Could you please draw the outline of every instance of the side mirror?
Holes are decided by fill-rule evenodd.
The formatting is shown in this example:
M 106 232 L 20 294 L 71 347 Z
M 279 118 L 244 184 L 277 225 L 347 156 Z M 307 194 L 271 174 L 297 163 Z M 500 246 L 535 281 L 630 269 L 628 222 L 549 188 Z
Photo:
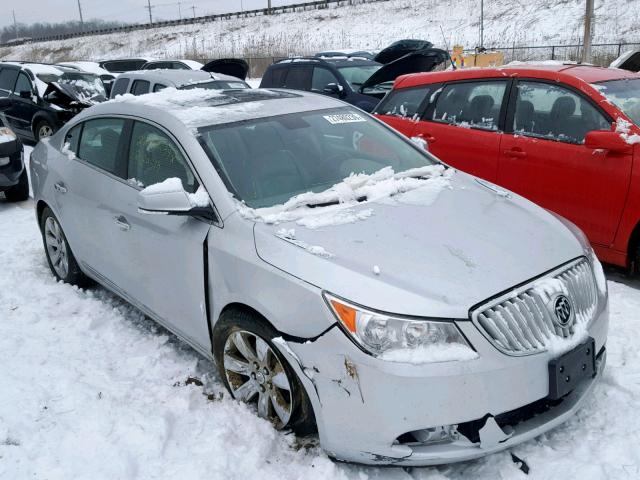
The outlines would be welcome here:
M 584 145 L 588 148 L 595 149 L 607 150 L 614 153 L 627 153 L 631 152 L 632 146 L 625 141 L 618 132 L 602 130 L 596 130 L 586 133 Z
M 20 98 L 27 99 L 32 99 L 32 92 L 28 90 L 21 90 L 19 93 Z
M 139 192 L 137 200 L 138 206 L 138 210 L 143 213 L 182 216 L 201 217 L 212 221 L 216 221 L 217 217 L 213 208 L 210 203 L 202 204 L 198 194 L 189 194 L 183 188 L 181 180 L 177 178 L 170 178 L 162 182 L 149 186 Z
M 342 98 L 344 95 L 344 88 L 340 85 L 336 83 L 328 83 L 323 89 L 323 93 L 328 94 L 337 95 Z

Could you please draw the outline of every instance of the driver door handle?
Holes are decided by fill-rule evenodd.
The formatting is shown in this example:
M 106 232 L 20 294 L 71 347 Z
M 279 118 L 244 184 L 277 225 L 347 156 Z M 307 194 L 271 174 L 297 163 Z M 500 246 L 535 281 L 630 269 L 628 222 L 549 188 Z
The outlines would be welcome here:
M 432 136 L 432 135 L 428 133 L 423 133 L 425 134 L 418 134 L 418 138 L 419 137 L 423 139 L 429 144 L 431 144 L 435 142 L 436 140 L 436 138 Z
M 510 157 L 515 158 L 524 158 L 527 156 L 526 152 L 525 152 L 519 148 L 511 148 L 513 149 L 506 150 L 505 149 L 504 154 Z
M 114 219 L 115 223 L 120 229 L 124 231 L 128 231 L 131 229 L 131 225 L 128 222 L 124 216 L 120 215 Z
M 55 190 L 59 191 L 61 193 L 67 193 L 68 190 L 66 186 L 62 182 L 58 182 L 54 184 L 54 186 Z

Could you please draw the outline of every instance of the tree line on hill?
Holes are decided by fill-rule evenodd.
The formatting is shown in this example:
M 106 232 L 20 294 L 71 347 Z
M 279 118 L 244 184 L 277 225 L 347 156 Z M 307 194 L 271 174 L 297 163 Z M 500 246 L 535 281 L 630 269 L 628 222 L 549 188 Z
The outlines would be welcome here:
M 119 27 L 125 25 L 125 23 L 116 21 L 106 21 L 98 19 L 86 20 L 81 26 L 80 21 L 69 21 L 56 23 L 40 22 L 29 24 L 20 23 L 8 25 L 0 29 L 0 43 L 6 43 L 15 39 L 36 38 L 55 35 L 73 33 L 90 30 Z

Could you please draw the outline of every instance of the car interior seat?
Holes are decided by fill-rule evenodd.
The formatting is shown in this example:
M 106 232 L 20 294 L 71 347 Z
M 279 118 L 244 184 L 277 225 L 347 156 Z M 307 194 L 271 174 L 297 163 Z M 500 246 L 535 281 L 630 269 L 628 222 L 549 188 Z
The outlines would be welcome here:
M 557 98 L 554 102 L 550 111 L 549 118 L 549 132 L 556 137 L 565 136 L 571 138 L 575 138 L 573 126 L 572 118 L 576 109 L 576 101 L 571 97 L 566 95 Z
M 515 132 L 522 131 L 532 133 L 534 133 L 535 125 L 535 111 L 533 103 L 531 101 L 521 100 L 517 102 L 515 118 Z
M 494 100 L 490 95 L 479 95 L 472 98 L 467 107 L 463 111 L 461 119 L 472 124 L 483 124 L 489 122 L 489 119 L 496 119 L 493 112 Z

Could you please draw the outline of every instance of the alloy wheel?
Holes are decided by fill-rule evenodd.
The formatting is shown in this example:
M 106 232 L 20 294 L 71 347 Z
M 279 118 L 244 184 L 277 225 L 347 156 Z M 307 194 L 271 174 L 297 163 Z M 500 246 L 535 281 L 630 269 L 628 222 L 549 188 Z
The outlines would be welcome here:
M 54 217 L 48 217 L 45 222 L 45 239 L 47 251 L 47 254 L 54 269 L 59 278 L 64 279 L 67 277 L 69 269 L 69 261 L 66 243 L 60 225 Z
M 48 124 L 44 124 L 39 127 L 38 132 L 38 138 L 40 139 L 42 138 L 51 136 L 53 134 L 53 130 Z
M 281 362 L 273 350 L 265 340 L 253 333 L 242 330 L 235 330 L 228 336 L 225 343 L 223 361 L 225 374 L 234 398 L 247 403 L 257 403 L 258 415 L 263 418 L 270 420 L 278 428 L 282 428 L 287 425 L 292 415 L 293 405 L 291 387 L 291 383 Z

